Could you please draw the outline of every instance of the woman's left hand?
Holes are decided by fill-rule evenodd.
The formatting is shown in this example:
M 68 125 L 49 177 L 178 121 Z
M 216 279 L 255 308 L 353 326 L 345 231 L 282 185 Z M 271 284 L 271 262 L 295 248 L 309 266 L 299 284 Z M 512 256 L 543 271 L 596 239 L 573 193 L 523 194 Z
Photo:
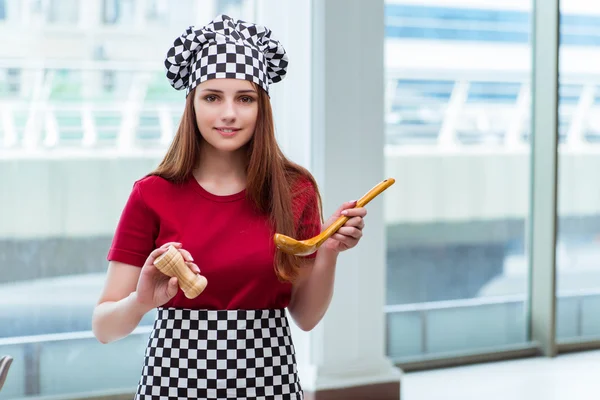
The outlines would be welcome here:
M 349 219 L 339 230 L 323 243 L 322 247 L 339 253 L 339 252 L 347 250 L 356 246 L 362 236 L 362 231 L 365 225 L 363 218 L 368 214 L 364 207 L 354 208 L 356 204 L 356 201 L 344 203 L 325 223 L 323 226 L 323 230 L 330 226 L 334 222 L 342 215 L 348 217 Z

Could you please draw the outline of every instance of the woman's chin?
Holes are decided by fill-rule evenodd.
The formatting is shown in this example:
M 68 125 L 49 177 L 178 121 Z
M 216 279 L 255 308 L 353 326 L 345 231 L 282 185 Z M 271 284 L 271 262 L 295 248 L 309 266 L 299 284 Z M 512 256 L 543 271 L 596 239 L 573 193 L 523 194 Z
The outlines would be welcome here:
M 244 147 L 247 142 L 243 142 L 236 140 L 218 140 L 216 141 L 212 141 L 210 144 L 217 152 L 228 153 L 236 152 L 237 151 Z

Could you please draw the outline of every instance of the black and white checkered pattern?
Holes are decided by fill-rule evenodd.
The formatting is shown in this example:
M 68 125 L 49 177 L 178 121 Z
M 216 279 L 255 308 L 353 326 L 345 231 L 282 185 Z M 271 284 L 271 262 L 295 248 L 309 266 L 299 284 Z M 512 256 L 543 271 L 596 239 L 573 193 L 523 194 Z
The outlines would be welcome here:
M 135 399 L 169 400 L 182 399 L 230 399 L 247 400 L 304 399 L 297 372 L 296 359 L 289 324 L 284 310 L 195 310 L 168 308 L 159 308 L 146 351 L 142 376 L 139 383 Z
M 281 81 L 287 72 L 288 60 L 286 52 L 282 45 L 277 41 L 271 38 L 271 31 L 266 27 L 242 21 L 235 21 L 227 15 L 220 15 L 207 25 L 201 28 L 189 27 L 181 36 L 177 38 L 168 52 L 165 60 L 166 74 L 171 85 L 177 90 L 186 89 L 188 93 L 199 84 L 209 79 L 222 78 L 228 78 L 248 80 L 260 85 L 268 94 L 269 84 Z

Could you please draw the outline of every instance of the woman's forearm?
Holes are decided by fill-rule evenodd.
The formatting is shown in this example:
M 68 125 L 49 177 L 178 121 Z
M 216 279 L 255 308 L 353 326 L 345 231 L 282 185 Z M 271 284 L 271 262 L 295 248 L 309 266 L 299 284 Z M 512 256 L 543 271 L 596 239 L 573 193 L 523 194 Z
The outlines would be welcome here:
M 321 248 L 318 252 L 316 257 L 310 274 L 306 277 L 294 288 L 292 298 L 288 307 L 290 314 L 298 326 L 305 331 L 310 331 L 318 324 L 325 314 L 331 301 L 334 289 L 335 271 L 338 253 L 334 251 L 328 250 Z
M 92 319 L 92 330 L 97 339 L 102 343 L 108 343 L 122 338 L 130 334 L 138 325 L 144 315 L 149 311 L 139 304 L 136 299 L 136 293 L 134 292 L 127 297 L 121 300 L 115 302 L 109 301 L 101 303 L 95 307 Z

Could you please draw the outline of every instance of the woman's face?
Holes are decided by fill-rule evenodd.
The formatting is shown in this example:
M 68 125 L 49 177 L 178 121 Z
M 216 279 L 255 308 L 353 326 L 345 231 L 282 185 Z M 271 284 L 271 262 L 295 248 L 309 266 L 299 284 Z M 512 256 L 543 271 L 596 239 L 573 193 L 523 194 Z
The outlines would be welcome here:
M 194 105 L 197 125 L 202 136 L 209 145 L 220 151 L 232 152 L 239 149 L 250 141 L 254 133 L 258 111 L 258 94 L 251 81 L 235 79 L 211 79 L 198 85 L 194 95 Z

